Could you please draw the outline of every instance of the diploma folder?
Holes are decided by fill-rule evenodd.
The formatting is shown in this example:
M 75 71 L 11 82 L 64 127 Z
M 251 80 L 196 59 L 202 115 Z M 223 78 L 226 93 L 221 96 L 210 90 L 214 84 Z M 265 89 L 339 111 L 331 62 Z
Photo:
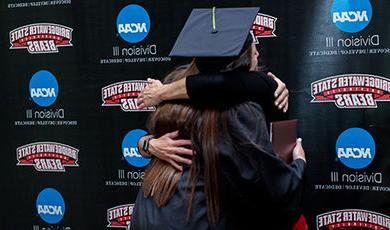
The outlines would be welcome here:
M 297 131 L 298 119 L 290 119 L 292 120 L 275 121 L 270 123 L 270 139 L 274 151 L 277 156 L 284 161 L 289 164 L 293 161 L 292 153 L 294 148 L 296 144 L 297 136 Z

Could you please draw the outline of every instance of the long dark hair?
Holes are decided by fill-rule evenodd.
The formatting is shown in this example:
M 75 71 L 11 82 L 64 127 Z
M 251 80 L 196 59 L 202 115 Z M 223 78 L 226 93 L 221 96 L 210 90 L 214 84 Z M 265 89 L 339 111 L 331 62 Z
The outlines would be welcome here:
M 192 201 L 194 198 L 196 183 L 201 176 L 204 180 L 204 191 L 206 202 L 206 207 L 208 220 L 211 226 L 215 226 L 218 222 L 220 202 L 219 199 L 219 186 L 220 182 L 219 175 L 218 142 L 220 133 L 219 128 L 222 127 L 226 131 L 228 121 L 226 111 L 220 109 L 204 107 L 203 108 L 195 107 L 182 101 L 175 101 L 162 103 L 149 118 L 147 125 L 150 133 L 156 137 L 160 137 L 166 133 L 178 130 L 180 139 L 191 139 L 193 143 L 191 147 L 197 154 L 192 157 L 192 163 L 190 167 L 190 171 L 186 186 L 189 190 L 187 220 L 190 218 L 192 211 Z M 162 207 L 169 201 L 176 189 L 182 173 L 174 168 L 166 162 L 155 157 L 146 170 L 143 185 L 144 197 L 152 197 L 158 207 Z M 165 77 L 164 83 L 169 83 L 183 78 L 187 76 L 199 73 L 196 60 L 194 58 L 191 63 L 184 67 L 179 67 Z M 236 69 L 243 69 L 248 71 L 250 67 L 252 49 L 250 45 L 247 50 L 241 54 L 241 56 L 226 66 L 222 71 L 232 71 Z M 230 134 L 227 130 L 226 135 Z M 226 137 L 228 140 L 232 138 Z

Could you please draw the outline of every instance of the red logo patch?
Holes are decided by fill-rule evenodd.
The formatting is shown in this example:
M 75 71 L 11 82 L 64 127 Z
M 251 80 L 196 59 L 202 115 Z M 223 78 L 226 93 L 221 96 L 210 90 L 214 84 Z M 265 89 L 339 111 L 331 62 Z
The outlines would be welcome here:
M 259 44 L 258 38 L 265 37 L 276 37 L 275 31 L 276 29 L 276 24 L 277 18 L 272 16 L 260 13 L 258 13 L 253 24 L 251 31 L 255 44 Z
M 11 46 L 10 49 L 27 49 L 29 53 L 35 54 L 48 53 L 58 53 L 58 47 L 74 46 L 71 43 L 73 29 L 65 26 L 56 24 L 48 23 L 37 23 L 23 26 L 15 29 L 9 32 L 9 37 Z
M 107 210 L 107 219 L 108 223 L 107 227 L 120 227 L 128 229 L 130 229 L 130 225 L 131 223 L 134 205 L 135 204 L 124 204 L 126 205 L 122 205 L 111 208 Z
M 313 98 L 311 102 L 334 102 L 338 108 L 377 108 L 377 101 L 390 101 L 390 80 L 380 76 L 365 74 L 345 74 L 343 75 L 338 75 L 319 80 L 311 83 L 311 94 Z
M 77 160 L 78 162 L 78 154 L 79 150 L 73 147 L 64 144 L 52 142 L 37 142 L 35 143 L 31 143 L 17 148 L 16 153 L 16 157 L 18 162 L 16 166 L 28 166 L 33 165 L 37 171 L 54 172 L 65 172 L 65 166 L 78 167 Z

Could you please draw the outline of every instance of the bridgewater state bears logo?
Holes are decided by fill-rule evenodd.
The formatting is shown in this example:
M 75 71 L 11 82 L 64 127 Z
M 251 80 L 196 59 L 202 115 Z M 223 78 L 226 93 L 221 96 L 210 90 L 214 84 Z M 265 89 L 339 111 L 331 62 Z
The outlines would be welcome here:
M 33 165 L 37 171 L 54 172 L 65 172 L 65 166 L 78 167 L 77 160 L 78 162 L 78 154 L 79 150 L 73 147 L 64 144 L 53 142 L 37 142 L 35 143 L 31 143 L 17 148 L 16 150 L 17 166 L 26 166 Z
M 322 79 L 311 83 L 311 94 L 313 98 L 311 102 L 334 102 L 338 108 L 354 109 L 355 108 L 377 108 L 377 101 L 390 101 L 390 80 L 386 78 L 379 76 L 367 74 L 346 74 L 342 75 L 337 75 Z
M 119 82 L 104 87 L 101 91 L 103 104 L 101 106 L 120 106 L 122 110 L 127 112 L 134 111 L 154 111 L 155 107 L 153 106 L 145 108 L 141 110 L 138 107 L 137 103 L 138 99 L 137 98 L 141 91 L 148 85 L 147 81 L 141 80 L 131 80 L 127 81 Z
M 71 43 L 72 37 L 72 33 L 73 29 L 65 26 L 51 23 L 37 23 L 23 26 L 15 29 L 9 32 L 9 37 L 11 46 L 10 49 L 27 49 L 29 53 L 33 54 L 52 53 L 58 53 L 58 47 L 74 46 Z
M 365 210 L 355 209 L 347 209 L 345 210 L 338 210 L 321 214 L 317 216 L 316 220 L 317 230 L 336 230 L 353 229 L 376 230 L 390 230 L 390 217 L 383 214 Z
M 134 204 L 125 204 L 118 206 L 114 207 L 107 210 L 107 220 L 109 224 L 106 226 L 109 227 L 125 228 L 129 230 L 130 230 L 130 226 L 132 219 Z
M 277 18 L 266 14 L 258 13 L 253 23 L 252 28 L 250 32 L 252 34 L 255 44 L 259 44 L 258 38 L 265 37 L 276 37 L 277 35 L 275 34 Z

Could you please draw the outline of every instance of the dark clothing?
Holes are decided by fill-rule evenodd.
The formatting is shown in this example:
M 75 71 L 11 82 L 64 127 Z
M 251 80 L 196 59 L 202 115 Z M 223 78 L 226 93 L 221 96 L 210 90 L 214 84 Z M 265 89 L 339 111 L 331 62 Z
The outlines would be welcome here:
M 218 147 L 221 178 L 220 179 L 220 218 L 216 229 L 255 229 L 290 230 L 297 217 L 299 205 L 301 183 L 305 165 L 304 160 L 295 160 L 289 166 L 276 157 L 272 149 L 262 108 L 256 103 L 248 102 L 231 107 L 228 111 L 228 122 L 232 132 L 234 145 L 228 142 L 224 132 L 219 132 L 219 142 Z M 186 220 L 188 200 L 185 189 L 190 168 L 184 168 L 183 175 L 173 196 L 163 208 L 157 208 L 152 198 L 144 198 L 142 191 L 139 192 L 134 210 L 131 230 L 176 229 L 180 230 L 191 229 L 210 229 L 207 218 L 204 191 L 204 182 L 201 176 L 198 181 L 195 190 L 195 197 L 193 203 L 193 212 L 187 224 Z
M 247 101 L 251 101 L 259 103 L 263 108 L 267 122 L 275 120 L 280 120 L 285 119 L 284 115 L 278 110 L 274 104 L 275 99 L 274 94 L 278 84 L 273 79 L 262 72 L 232 71 L 233 72 L 206 74 L 201 74 L 187 77 L 186 84 L 187 93 L 192 103 L 202 105 L 220 106 L 222 105 L 229 106 Z
M 223 202 L 221 210 L 226 211 L 222 214 L 226 219 L 226 229 L 260 229 L 291 230 L 293 225 L 298 218 L 300 213 L 302 189 L 302 180 L 305 167 L 305 162 L 302 160 L 295 160 L 289 166 L 277 158 L 272 149 L 265 123 L 265 119 L 260 106 L 254 103 L 246 103 L 238 106 L 237 110 L 231 112 L 232 123 L 232 129 L 238 131 L 238 137 L 248 144 L 240 144 L 235 148 L 227 143 L 225 139 L 221 137 L 220 158 L 223 184 L 222 197 Z
M 277 89 L 277 84 L 273 79 L 262 72 L 234 71 L 230 72 L 209 74 L 210 76 L 203 74 L 195 75 L 187 77 L 186 82 L 186 87 L 188 95 L 193 103 L 201 103 L 205 104 L 214 103 L 219 103 L 232 101 L 232 102 L 255 101 L 260 103 L 263 107 L 270 102 L 272 105 L 273 93 Z

